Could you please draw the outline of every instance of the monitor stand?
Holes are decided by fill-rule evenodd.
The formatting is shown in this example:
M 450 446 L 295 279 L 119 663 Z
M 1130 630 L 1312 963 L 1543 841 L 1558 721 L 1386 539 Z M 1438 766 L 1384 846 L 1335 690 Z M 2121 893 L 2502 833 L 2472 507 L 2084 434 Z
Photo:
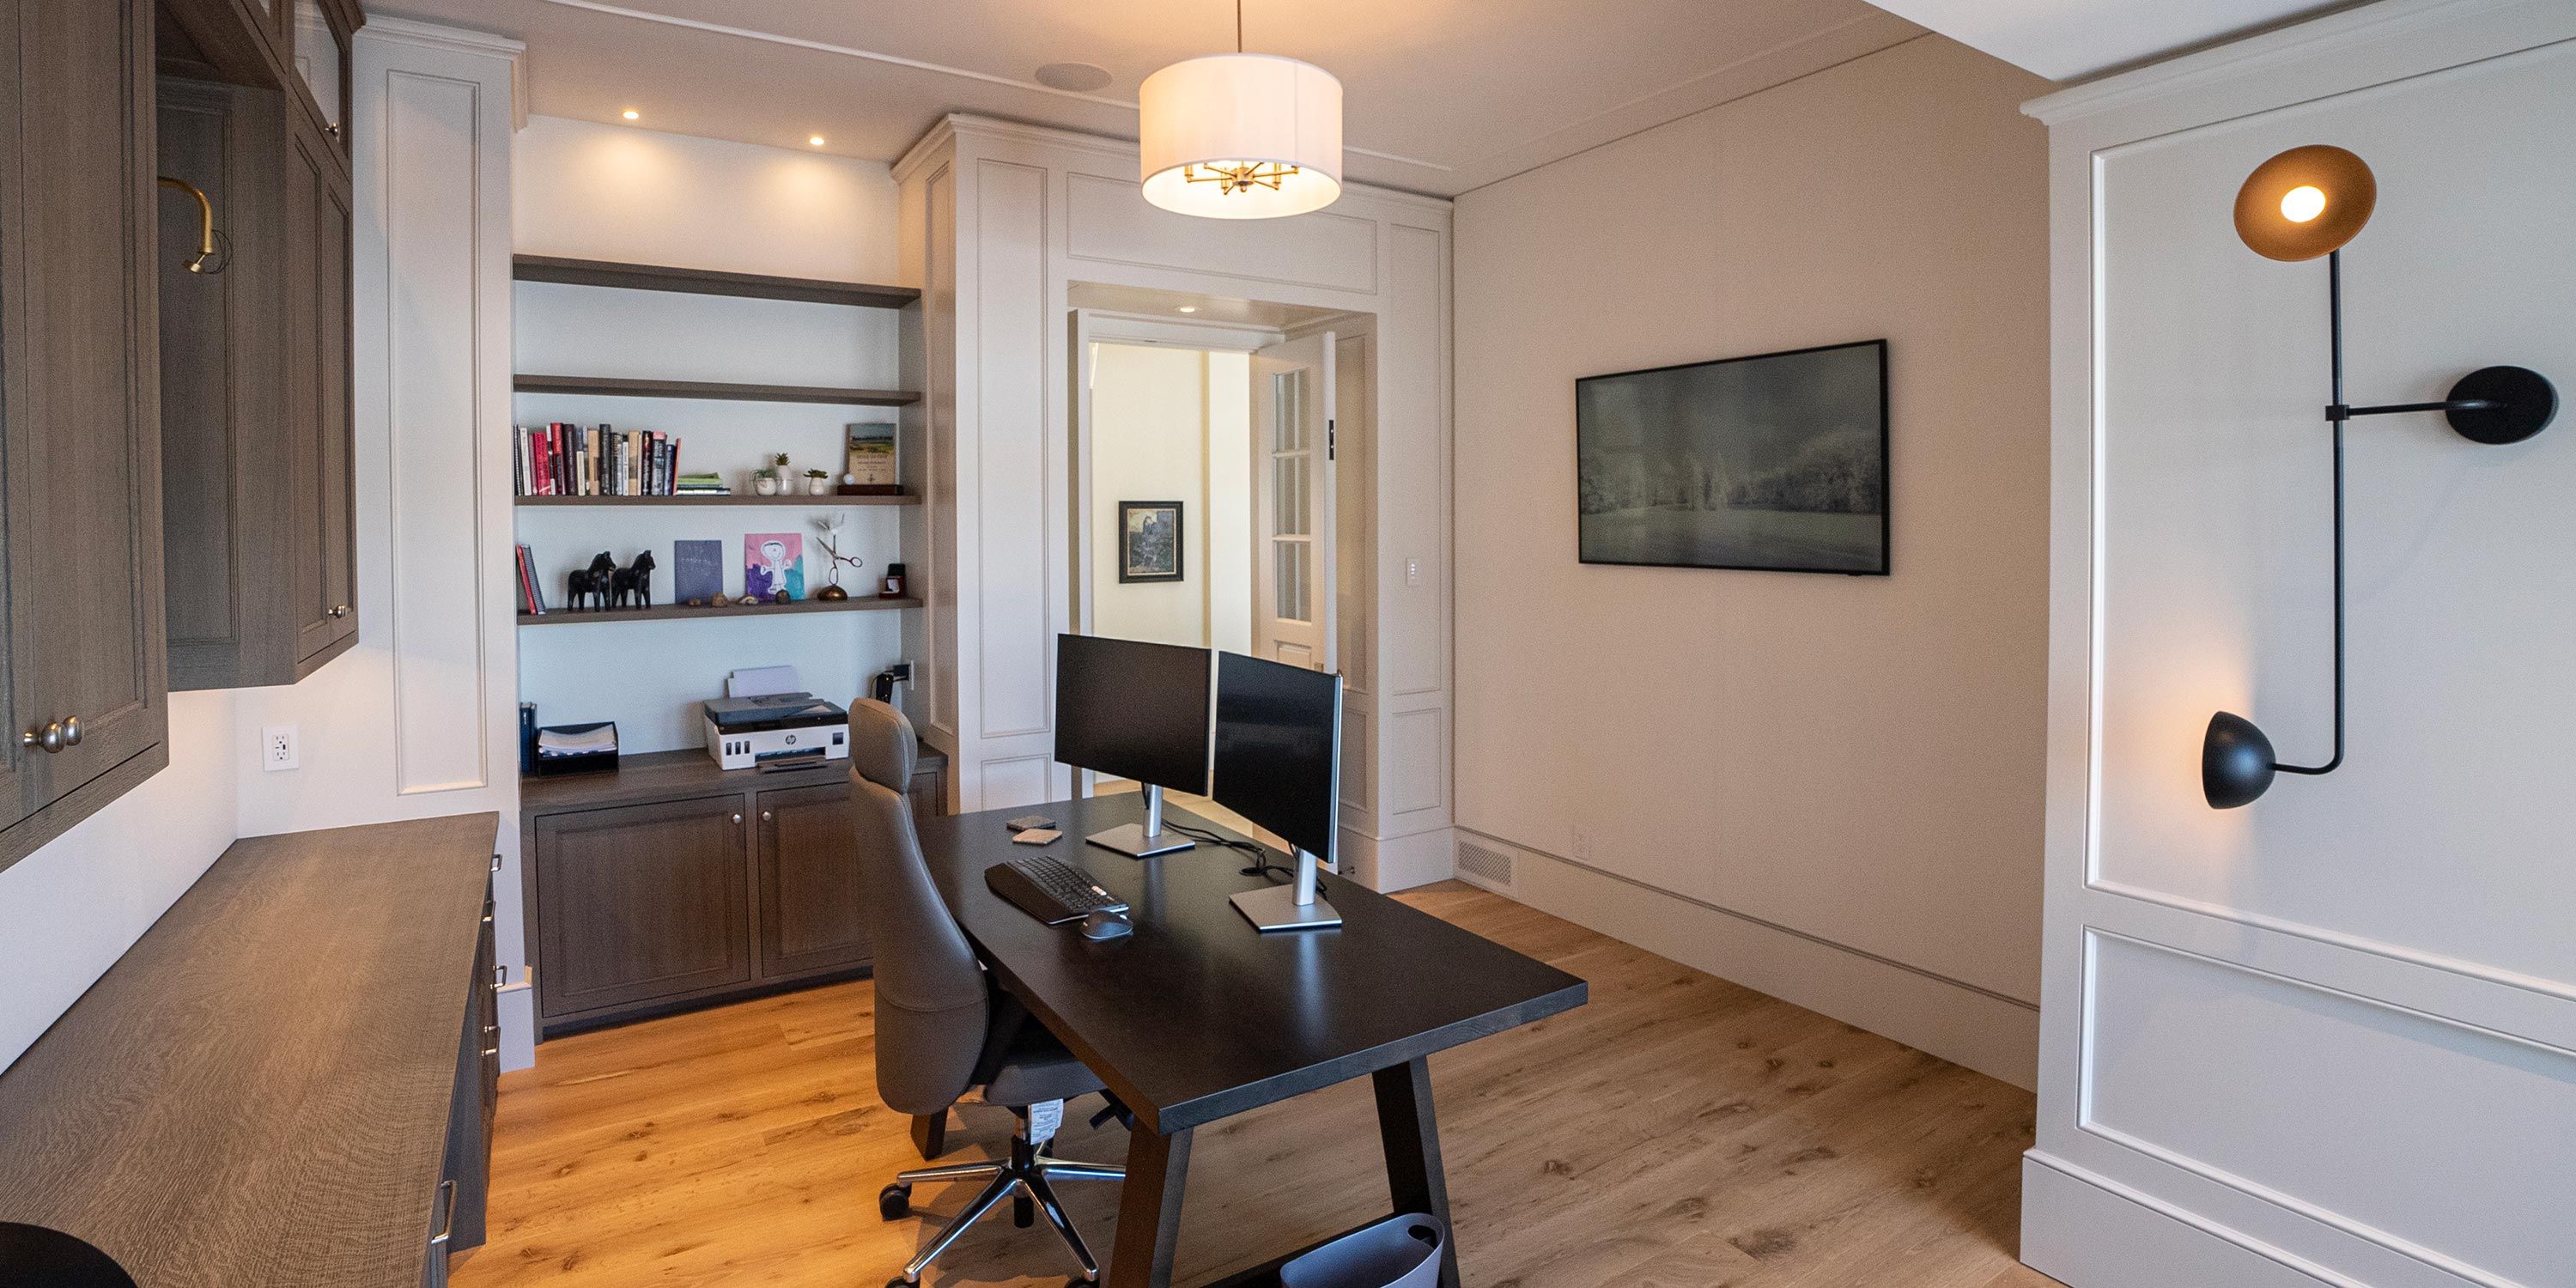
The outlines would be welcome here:
M 1141 859 L 1195 848 L 1195 841 L 1176 832 L 1166 832 L 1163 826 L 1162 787 L 1148 784 L 1143 787 L 1146 815 L 1143 825 L 1125 824 L 1086 837 L 1088 843 Z
M 1342 916 L 1318 893 L 1318 857 L 1301 849 L 1294 851 L 1294 880 L 1290 885 L 1270 886 L 1231 895 L 1232 906 L 1261 932 L 1333 928 L 1343 925 Z

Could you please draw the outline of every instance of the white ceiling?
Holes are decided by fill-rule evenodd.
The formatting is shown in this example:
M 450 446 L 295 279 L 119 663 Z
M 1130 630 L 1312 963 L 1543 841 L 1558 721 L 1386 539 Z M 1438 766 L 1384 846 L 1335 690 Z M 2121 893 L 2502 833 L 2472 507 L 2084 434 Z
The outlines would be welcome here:
M 1881 6 L 1944 35 L 2051 80 L 2073 80 L 2280 23 L 2291 18 L 2347 5 L 2354 0 L 1875 0 Z
M 1233 48 L 1235 9 L 1225 0 L 427 0 L 385 0 L 370 10 L 445 22 L 525 39 L 531 112 L 611 123 L 633 108 L 644 128 L 795 148 L 820 133 L 833 154 L 892 161 L 947 111 L 969 111 L 1134 138 L 1134 90 L 1143 77 L 1170 61 Z M 1856 0 L 1244 0 L 1247 47 L 1312 60 L 1344 81 L 1349 178 L 1450 196 L 1636 131 L 1915 37 L 1920 27 Z M 1043 88 L 1032 79 L 1038 66 L 1065 61 L 1096 63 L 1113 73 L 1112 84 L 1087 96 Z

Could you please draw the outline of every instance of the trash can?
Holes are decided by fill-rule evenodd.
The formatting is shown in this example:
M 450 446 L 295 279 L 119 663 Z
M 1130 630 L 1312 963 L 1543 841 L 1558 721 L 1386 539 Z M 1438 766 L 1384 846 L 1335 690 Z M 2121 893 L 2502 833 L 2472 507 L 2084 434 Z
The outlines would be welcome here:
M 1437 1283 L 1447 1235 L 1440 1221 L 1425 1214 L 1407 1214 L 1371 1225 L 1287 1262 L 1278 1270 L 1282 1288 L 1432 1288 Z

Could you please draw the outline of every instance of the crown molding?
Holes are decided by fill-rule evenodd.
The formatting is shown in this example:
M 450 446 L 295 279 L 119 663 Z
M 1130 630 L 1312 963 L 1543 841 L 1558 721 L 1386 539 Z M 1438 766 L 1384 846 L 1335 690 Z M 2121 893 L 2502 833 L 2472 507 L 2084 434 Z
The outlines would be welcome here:
M 393 16 L 372 16 L 356 33 L 355 39 L 380 40 L 420 48 L 482 56 L 497 56 L 510 59 L 515 63 L 523 60 L 526 50 L 525 42 L 496 34 Z
M 2293 63 L 2345 53 L 2356 47 L 2458 21 L 2483 12 L 2528 5 L 2529 0 L 2381 0 L 2374 4 L 2343 10 L 2080 84 L 2024 103 L 2022 112 L 2052 127 L 2149 101 L 2275 71 Z
M 892 165 L 891 173 L 898 182 L 904 182 L 932 156 L 962 137 L 1019 143 L 1073 151 L 1135 166 L 1139 159 L 1138 145 L 1132 140 L 969 113 L 951 113 L 942 117 Z M 1345 196 L 1356 196 L 1447 217 L 1453 213 L 1455 203 L 1449 198 L 1345 180 L 1343 187 Z

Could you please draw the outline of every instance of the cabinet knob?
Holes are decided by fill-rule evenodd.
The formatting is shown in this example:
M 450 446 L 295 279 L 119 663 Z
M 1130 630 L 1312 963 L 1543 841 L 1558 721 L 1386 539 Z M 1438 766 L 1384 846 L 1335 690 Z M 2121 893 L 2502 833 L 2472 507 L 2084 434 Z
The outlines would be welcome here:
M 350 609 L 347 605 L 339 605 L 328 609 L 326 615 L 332 619 L 345 619 Z
M 22 732 L 21 746 L 34 747 L 49 753 L 59 753 L 66 745 L 66 727 L 62 721 L 53 721 L 34 730 Z
M 773 815 L 771 811 L 765 810 L 760 812 L 760 820 L 765 823 L 772 821 Z
M 63 723 L 63 745 L 67 747 L 76 746 L 82 742 L 83 734 L 80 719 L 75 716 L 66 719 Z
M 342 127 L 336 123 L 325 125 L 325 133 L 332 138 L 339 138 L 342 134 Z
M 731 815 L 732 824 L 740 825 L 743 821 L 743 814 L 736 812 Z

